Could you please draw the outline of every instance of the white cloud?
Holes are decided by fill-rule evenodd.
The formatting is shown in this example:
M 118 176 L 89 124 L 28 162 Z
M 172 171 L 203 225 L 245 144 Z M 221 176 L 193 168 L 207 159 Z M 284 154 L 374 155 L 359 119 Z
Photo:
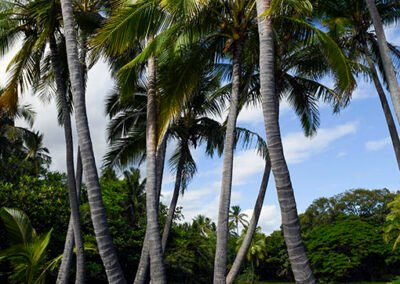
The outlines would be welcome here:
M 366 82 L 362 80 L 360 81 L 359 79 L 358 84 L 356 90 L 354 91 L 352 95 L 352 99 L 357 100 L 369 99 L 372 98 L 377 97 L 376 91 L 374 87 L 373 87 L 371 83 L 366 83 Z
M 388 145 L 392 144 L 391 143 L 391 141 L 390 137 L 387 137 L 382 139 L 376 140 L 374 140 L 366 142 L 365 146 L 367 151 L 377 151 L 382 149 Z
M 233 173 L 233 185 L 245 184 L 248 178 L 255 174 L 263 171 L 265 163 L 263 159 L 253 150 L 245 150 L 247 151 L 242 151 L 236 154 L 234 158 Z
M 275 230 L 279 229 L 279 228 L 281 224 L 281 219 L 279 210 L 277 206 L 275 205 L 264 205 L 261 212 L 258 223 L 264 233 L 269 234 L 273 232 Z M 248 215 L 248 220 L 250 220 L 252 216 L 253 212 L 253 209 L 247 209 L 242 211 L 246 214 Z
M 239 114 L 238 119 L 238 123 L 245 123 L 255 125 L 253 124 L 263 123 L 263 115 L 261 105 L 257 105 L 257 106 L 252 105 L 244 108 Z M 283 99 L 280 103 L 280 115 L 284 114 L 285 113 L 290 109 L 290 105 L 286 99 Z
M 330 144 L 339 139 L 344 137 L 355 133 L 357 129 L 357 123 L 348 123 L 332 128 L 328 129 L 324 128 L 320 129 L 316 135 L 311 138 L 305 137 L 302 132 L 291 133 L 287 135 L 283 138 L 283 146 L 286 159 L 288 163 L 301 163 L 309 158 L 314 155 L 322 152 L 328 148 Z
M 337 157 L 344 157 L 348 155 L 348 153 L 346 152 L 339 152 L 337 155 Z
M 107 125 L 108 120 L 105 115 L 104 100 L 109 93 L 113 86 L 113 81 L 109 74 L 107 65 L 103 62 L 99 62 L 89 71 L 88 76 L 86 102 L 88 116 L 96 162 L 98 169 L 102 166 L 104 154 L 107 150 L 106 134 L 105 130 Z M 52 160 L 51 170 L 66 171 L 65 160 L 65 144 L 64 133 L 62 129 L 58 124 L 57 117 L 57 111 L 54 100 L 49 103 L 43 103 L 38 98 L 33 96 L 29 93 L 24 94 L 22 102 L 31 104 L 33 108 L 37 113 L 34 125 L 34 128 L 44 134 L 44 145 L 49 149 Z M 77 150 L 77 138 L 75 128 L 75 119 L 71 116 L 75 148 Z

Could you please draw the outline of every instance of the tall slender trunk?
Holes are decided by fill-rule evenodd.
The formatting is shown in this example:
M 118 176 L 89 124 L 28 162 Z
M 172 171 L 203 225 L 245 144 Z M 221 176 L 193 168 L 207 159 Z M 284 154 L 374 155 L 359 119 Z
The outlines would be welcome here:
M 168 211 L 166 220 L 162 236 L 162 248 L 164 254 L 165 252 L 166 246 L 170 231 L 172 225 L 176 207 L 179 196 L 181 185 L 182 177 L 183 163 L 184 163 L 182 155 L 181 156 L 178 163 L 176 174 L 175 184 L 173 194 Z
M 269 17 L 259 17 L 270 5 L 270 0 L 257 0 L 257 11 L 259 16 L 258 21 L 260 45 L 260 91 L 262 99 L 262 106 L 266 132 L 268 149 L 270 156 L 272 170 L 275 180 L 281 212 L 283 232 L 288 251 L 289 258 L 296 283 L 316 283 L 312 273 L 300 232 L 300 226 L 293 189 L 287 164 L 284 156 L 280 131 L 279 120 L 279 98 L 275 92 L 274 48 L 273 31 L 271 21 Z
M 64 246 L 63 255 L 61 262 L 60 268 L 58 273 L 56 283 L 59 284 L 64 284 L 69 283 L 69 274 L 72 262 L 73 256 L 74 238 L 74 234 L 72 220 L 72 216 L 70 216 L 67 233 L 65 242 Z M 83 171 L 82 166 L 82 162 L 79 148 L 78 146 L 77 155 L 77 162 L 75 180 L 76 178 L 76 186 L 78 201 L 79 203 L 79 198 L 82 181 L 82 175 Z M 78 266 L 78 261 L 76 265 Z M 78 273 L 78 268 L 76 270 Z
M 393 63 L 390 57 L 390 52 L 387 43 L 380 15 L 375 4 L 375 0 L 366 0 L 367 6 L 374 26 L 380 55 L 383 65 L 385 76 L 388 83 L 389 90 L 396 115 L 399 123 L 400 123 L 400 89 L 399 84 L 397 80 L 396 75 L 394 68 Z
M 148 276 L 150 261 L 149 254 L 148 237 L 147 228 L 142 248 L 141 255 L 139 263 L 135 277 L 134 284 L 144 284 L 146 281 Z M 164 166 L 166 153 L 167 142 L 168 136 L 168 131 L 164 137 L 161 144 L 157 150 L 156 160 L 157 166 L 157 196 L 158 196 L 157 200 L 158 202 L 157 207 L 157 211 L 158 211 L 160 195 L 161 194 L 163 174 L 164 170 Z
M 156 91 L 155 87 L 156 73 L 156 59 L 152 56 L 148 61 L 148 86 L 147 105 L 146 140 L 146 164 L 147 168 L 146 187 L 146 201 L 147 223 L 147 227 L 146 231 L 148 242 L 150 258 L 150 272 L 151 280 L 155 283 L 166 283 L 165 269 L 163 259 L 161 243 L 161 239 L 158 220 L 157 184 L 156 171 L 157 173 L 156 158 L 157 143 L 156 114 Z
M 106 215 L 101 193 L 99 181 L 92 144 L 85 103 L 84 87 L 78 53 L 76 33 L 71 0 L 61 0 L 62 15 L 64 22 L 64 27 L 68 64 L 75 111 L 75 116 L 78 139 L 81 152 L 84 173 L 88 190 L 88 197 L 93 225 L 100 255 L 103 262 L 109 283 L 126 283 L 115 249 L 112 242 L 106 219 Z
M 241 246 L 237 254 L 230 270 L 227 276 L 226 284 L 232 284 L 240 271 L 242 265 L 245 259 L 251 244 L 254 234 L 256 230 L 262 208 L 269 179 L 271 167 L 269 156 L 266 161 L 263 175 L 261 183 L 260 188 L 254 208 L 252 217 L 249 224 L 245 237 Z
M 69 232 L 73 231 L 73 235 L 74 241 L 67 243 L 67 247 L 72 248 L 74 243 L 75 243 L 77 254 L 77 268 L 75 282 L 78 283 L 85 283 L 85 269 L 84 252 L 80 221 L 79 206 L 76 184 L 74 164 L 74 157 L 73 144 L 71 120 L 68 106 L 66 93 L 67 89 L 63 79 L 60 67 L 61 65 L 57 44 L 55 38 L 51 36 L 50 40 L 51 60 L 56 82 L 58 95 L 61 102 L 63 121 L 63 125 L 66 147 L 66 160 L 69 195 L 69 199 L 71 211 L 71 228 L 69 227 Z M 68 268 L 64 271 L 68 276 Z M 70 259 L 66 264 L 71 263 Z
M 56 283 L 58 284 L 69 283 L 69 272 L 71 267 L 73 255 L 74 239 L 74 235 L 72 223 L 72 214 L 70 218 L 66 237 L 62 259 Z M 84 90 L 86 93 L 87 69 L 86 59 L 87 51 L 87 38 L 85 33 L 81 31 L 80 36 L 80 60 L 82 68 L 82 73 L 84 84 Z M 76 177 L 76 185 L 78 200 L 79 202 L 79 197 L 83 174 L 82 163 L 79 147 L 78 145 L 77 158 L 77 169 L 75 179 Z M 78 273 L 79 270 L 77 266 L 76 272 Z M 77 264 L 78 267 L 78 261 Z
M 398 166 L 400 170 L 400 141 L 396 127 L 386 96 L 383 88 L 381 84 L 374 64 L 371 58 L 369 56 L 367 59 L 373 81 L 379 97 L 385 117 L 389 131 L 396 158 Z
M 235 140 L 235 132 L 238 110 L 238 104 L 240 92 L 241 61 L 242 49 L 241 42 L 237 41 L 233 47 L 232 78 L 232 88 L 229 112 L 227 122 L 225 143 L 224 148 L 224 152 L 221 189 L 219 204 L 216 251 L 214 265 L 214 284 L 222 284 L 226 283 L 227 251 L 229 227 L 229 213 L 231 196 L 234 148 Z

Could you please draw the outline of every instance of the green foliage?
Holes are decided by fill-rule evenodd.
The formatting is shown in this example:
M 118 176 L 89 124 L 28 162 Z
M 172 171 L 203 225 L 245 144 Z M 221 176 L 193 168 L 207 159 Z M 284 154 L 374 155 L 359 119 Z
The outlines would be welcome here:
M 6 260 L 10 262 L 12 269 L 9 279 L 12 283 L 40 284 L 45 282 L 46 273 L 49 269 L 54 268 L 58 258 L 50 262 L 46 262 L 46 250 L 49 244 L 51 234 L 52 230 L 42 235 L 37 235 L 31 224 L 27 215 L 22 211 L 16 209 L 6 208 L 4 207 L 0 209 L 0 216 L 6 228 L 8 235 L 9 247 L 0 251 L 0 261 Z
M 316 277 L 322 281 L 338 281 L 361 280 L 367 275 L 374 275 L 368 277 L 378 278 L 383 276 L 375 268 L 385 264 L 385 256 L 388 252 L 388 247 L 383 241 L 380 228 L 379 228 L 355 216 L 351 216 L 339 219 L 330 224 L 319 226 L 310 232 L 306 241 L 311 263 L 312 263 Z

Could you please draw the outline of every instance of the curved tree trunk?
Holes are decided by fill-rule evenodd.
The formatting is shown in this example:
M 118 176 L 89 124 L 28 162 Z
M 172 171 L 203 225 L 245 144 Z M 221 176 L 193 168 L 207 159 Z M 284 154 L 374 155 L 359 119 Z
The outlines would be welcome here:
M 381 59 L 382 60 L 385 76 L 388 83 L 389 90 L 396 115 L 399 123 L 400 123 L 400 88 L 396 76 L 392 61 L 390 57 L 390 52 L 387 43 L 381 19 L 379 13 L 375 4 L 375 0 L 366 0 L 369 12 L 374 26 Z
M 67 236 L 69 232 L 71 238 L 73 234 L 73 239 L 66 243 L 66 249 L 72 249 L 75 242 L 77 254 L 77 266 L 75 282 L 78 283 L 85 283 L 85 269 L 84 252 L 80 221 L 79 206 L 79 202 L 77 192 L 75 176 L 72 130 L 69 110 L 67 100 L 66 91 L 67 89 L 62 77 L 62 73 L 60 68 L 61 64 L 59 59 L 57 43 L 54 37 L 50 37 L 50 42 L 51 58 L 52 66 L 55 76 L 57 88 L 57 93 L 58 93 L 62 108 L 63 124 L 66 147 L 66 159 L 70 206 L 71 210 L 71 218 L 69 225 Z M 67 265 L 66 270 L 61 271 L 60 279 L 62 275 L 66 275 L 66 279 L 68 280 L 69 267 Z M 66 265 L 71 264 L 71 260 L 66 260 Z
M 230 270 L 227 276 L 226 284 L 232 284 L 240 271 L 242 265 L 246 257 L 248 251 L 252 242 L 253 237 L 256 230 L 262 208 L 269 179 L 271 168 L 269 157 L 268 156 L 266 161 L 263 175 L 258 196 L 254 207 L 253 214 L 248 227 L 245 237 L 241 246 L 237 254 Z
M 134 284 L 144 284 L 146 281 L 148 276 L 150 261 L 149 255 L 148 238 L 147 229 L 146 231 L 145 238 L 143 244 L 139 263 L 135 277 Z M 164 137 L 157 151 L 156 163 L 157 163 L 157 195 L 158 196 L 157 201 L 158 201 L 157 208 L 158 212 L 159 202 L 161 192 L 164 167 L 166 152 L 168 135 L 168 131 Z
M 385 117 L 389 131 L 396 158 L 398 166 L 400 170 L 400 142 L 398 134 L 396 127 L 386 96 L 383 88 L 381 84 L 374 64 L 373 63 L 371 58 L 367 58 L 368 64 L 371 71 L 371 75 L 380 100 Z
M 156 159 L 157 141 L 156 116 L 156 91 L 155 87 L 156 73 L 156 61 L 154 57 L 148 59 L 148 86 L 147 105 L 146 140 L 146 164 L 147 168 L 146 187 L 146 200 L 147 226 L 146 233 L 148 242 L 150 258 L 150 272 L 151 280 L 155 283 L 166 283 L 165 271 L 162 251 L 160 231 L 158 220 L 158 201 L 157 194 L 158 194 L 156 173 L 157 173 Z
M 279 122 L 279 99 L 275 92 L 274 53 L 273 31 L 271 21 L 269 17 L 259 17 L 258 21 L 260 45 L 260 91 L 262 99 L 262 106 L 266 132 L 268 149 L 270 156 L 272 170 L 275 180 L 281 212 L 283 232 L 288 251 L 289 258 L 296 283 L 316 283 L 312 273 L 300 232 L 300 226 L 293 189 L 283 151 Z M 257 10 L 259 16 L 270 6 L 270 0 L 257 0 Z
M 84 84 L 82 78 L 77 46 L 77 41 L 71 0 L 61 0 L 62 15 L 64 22 L 64 27 L 68 64 L 75 111 L 75 116 L 78 139 L 88 191 L 88 197 L 93 225 L 100 255 L 103 262 L 109 283 L 126 283 L 110 234 L 106 220 L 106 215 L 101 193 L 99 181 L 91 139 L 86 110 L 84 90 Z
M 182 176 L 183 165 L 182 154 L 178 163 L 176 174 L 175 184 L 173 194 L 169 208 L 162 236 L 162 248 L 164 254 L 165 252 L 166 246 L 173 220 L 177 203 L 179 196 L 181 186 Z
M 232 80 L 232 88 L 230 104 L 226 130 L 226 137 L 225 139 L 221 190 L 219 202 L 219 206 L 217 230 L 217 236 L 216 251 L 214 265 L 214 284 L 226 284 L 227 249 L 229 228 L 228 230 L 229 220 L 229 213 L 231 196 L 234 148 L 235 140 L 235 132 L 238 110 L 238 104 L 240 92 L 241 60 L 242 48 L 241 43 L 237 42 L 233 45 Z

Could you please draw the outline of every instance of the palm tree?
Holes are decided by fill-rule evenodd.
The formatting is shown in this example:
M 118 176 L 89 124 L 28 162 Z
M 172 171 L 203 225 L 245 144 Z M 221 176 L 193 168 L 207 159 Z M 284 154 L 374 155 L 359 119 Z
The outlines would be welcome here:
M 262 106 L 266 132 L 268 148 L 270 156 L 272 172 L 274 174 L 278 197 L 281 207 L 282 221 L 282 225 L 289 256 L 294 276 L 297 283 L 315 283 L 315 281 L 305 250 L 300 234 L 300 227 L 295 200 L 288 170 L 283 151 L 279 123 L 279 104 L 278 97 L 275 92 L 275 77 L 274 40 L 271 17 L 262 15 L 270 6 L 270 0 L 257 0 L 257 12 L 259 16 L 258 22 L 260 42 L 260 91 L 262 98 Z
M 399 168 L 400 168 L 400 141 L 392 114 L 388 102 L 378 75 L 377 69 L 383 79 L 389 87 L 389 78 L 386 74 L 384 61 L 379 49 L 380 42 L 374 32 L 369 28 L 373 25 L 370 14 L 364 1 L 360 0 L 356 4 L 345 1 L 328 1 L 321 3 L 317 12 L 323 23 L 340 45 L 354 62 L 358 62 L 359 66 L 355 66 L 354 71 L 355 74 L 365 74 L 369 76 L 374 84 L 378 94 L 388 127 Z M 382 3 L 378 6 L 379 10 L 383 16 L 382 19 L 383 24 L 390 24 L 399 20 L 399 14 L 400 6 L 395 3 L 390 2 L 386 3 Z M 388 42 L 384 45 L 389 47 L 390 55 L 398 59 L 400 55 L 399 49 Z M 392 97 L 393 104 L 396 105 L 396 101 Z M 338 21 L 338 19 L 345 19 L 345 21 Z
M 400 88 L 397 79 L 392 60 L 390 56 L 390 51 L 386 39 L 381 18 L 374 0 L 365 0 L 371 17 L 377 38 L 377 42 L 382 63 L 388 86 L 398 121 L 400 124 Z M 399 6 L 396 1 L 390 1 L 387 4 L 386 1 L 382 1 L 387 5 L 395 5 Z
M 241 206 L 236 205 L 234 206 L 232 206 L 230 211 L 229 213 L 229 217 L 232 223 L 233 222 L 235 224 L 236 232 L 238 236 L 240 235 L 239 232 L 239 222 L 244 228 L 248 227 L 249 223 L 247 220 L 248 216 L 247 214 L 243 213 L 240 207 Z
M 74 19 L 71 0 L 61 0 L 62 16 L 64 22 L 64 26 L 69 73 L 74 104 L 79 146 L 83 164 L 83 170 L 86 178 L 88 189 L 88 195 L 92 219 L 99 251 L 104 264 L 109 283 L 124 283 L 126 282 L 115 251 L 106 221 L 105 209 L 102 199 L 97 171 L 87 118 L 81 64 L 79 60 Z
M 265 235 L 261 232 L 261 227 L 257 227 L 255 231 L 254 236 L 251 242 L 250 247 L 247 253 L 246 258 L 250 263 L 251 267 L 251 283 L 254 283 L 254 268 L 255 266 L 259 266 L 259 261 L 264 259 L 267 253 L 266 250 L 266 239 Z M 247 229 L 246 227 L 244 231 L 244 232 L 237 241 L 237 249 L 240 250 L 240 249 L 243 245 Z
M 13 38 L 21 33 L 24 37 L 24 43 L 21 49 L 13 59 L 9 67 L 11 70 L 11 77 L 4 92 L 5 96 L 11 96 L 18 97 L 17 90 L 18 82 L 22 91 L 25 84 L 29 84 L 34 86 L 35 91 L 39 92 L 48 83 L 46 79 L 50 78 L 45 74 L 49 69 L 53 69 L 54 76 L 57 89 L 62 108 L 62 123 L 64 126 L 64 130 L 66 142 L 66 154 L 69 194 L 72 218 L 75 229 L 77 254 L 77 283 L 84 283 L 84 267 L 83 244 L 80 229 L 80 224 L 79 209 L 75 185 L 75 177 L 73 161 L 72 130 L 69 114 L 70 110 L 67 101 L 67 87 L 62 72 L 62 65 L 55 37 L 60 25 L 57 15 L 58 15 L 59 7 L 55 1 L 42 1 L 38 0 L 22 4 L 9 2 L 10 6 L 5 5 L 1 12 L 7 17 L 7 21 L 2 23 L 12 23 L 12 25 L 6 26 L 6 32 L 2 34 L 1 41 L 5 48 L 9 48 L 8 43 L 12 42 Z M 41 68 L 41 61 L 44 56 L 45 48 L 47 39 L 50 44 L 52 68 Z M 38 142 L 38 139 L 30 139 L 31 142 Z M 45 63 L 45 67 L 49 67 Z
M 36 132 L 26 132 L 24 136 L 24 145 L 26 149 L 26 160 L 32 160 L 34 164 L 36 175 L 39 175 L 41 171 L 41 167 L 44 165 L 47 167 L 51 164 L 51 157 L 49 156 L 49 152 L 47 148 L 43 144 L 43 134 Z
M 271 166 L 270 161 L 268 156 L 267 158 L 264 170 L 259 192 L 254 208 L 252 216 L 250 222 L 245 230 L 245 232 L 241 238 L 242 239 L 241 244 L 231 268 L 228 273 L 226 281 L 229 284 L 233 283 L 235 279 L 238 274 L 252 243 L 254 234 L 255 234 L 259 218 L 262 208 L 268 183 L 269 177 L 271 170 Z

